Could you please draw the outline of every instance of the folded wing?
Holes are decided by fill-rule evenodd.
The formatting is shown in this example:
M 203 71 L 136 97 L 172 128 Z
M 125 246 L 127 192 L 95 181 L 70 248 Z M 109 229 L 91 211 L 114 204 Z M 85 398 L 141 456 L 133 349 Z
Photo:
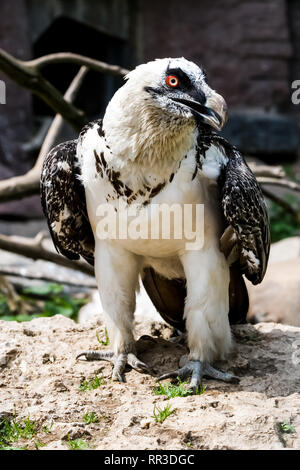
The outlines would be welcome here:
M 219 138 L 218 143 L 223 149 L 228 158 L 228 162 L 222 170 L 218 182 L 220 187 L 221 197 L 221 202 L 226 222 L 229 226 L 226 233 L 231 233 L 231 241 L 234 240 L 234 246 L 235 256 L 238 260 L 241 271 L 253 284 L 257 284 L 261 282 L 265 274 L 267 266 L 270 248 L 270 236 L 268 215 L 263 195 L 260 187 L 255 177 L 240 153 L 227 142 L 223 139 Z
M 43 210 L 46 217 L 53 242 L 58 252 L 70 259 L 77 260 L 82 256 L 87 261 L 93 265 L 94 261 L 94 239 L 87 213 L 85 195 L 83 186 L 78 178 L 80 170 L 76 164 L 76 154 L 77 140 L 72 140 L 58 145 L 51 150 L 46 157 L 43 165 L 41 177 L 41 198 Z

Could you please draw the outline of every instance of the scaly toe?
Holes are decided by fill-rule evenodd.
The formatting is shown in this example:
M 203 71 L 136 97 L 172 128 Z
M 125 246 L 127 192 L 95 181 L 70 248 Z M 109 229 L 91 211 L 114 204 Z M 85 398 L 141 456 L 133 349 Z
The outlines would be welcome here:
M 134 369 L 140 372 L 147 371 L 151 370 L 150 369 L 148 365 L 138 359 L 133 353 L 129 353 L 127 357 L 127 364 L 131 366 Z
M 77 355 L 76 360 L 84 357 L 86 361 L 103 360 L 110 362 L 114 364 L 112 375 L 112 380 L 116 381 L 125 382 L 124 373 L 129 365 L 129 370 L 132 368 L 140 372 L 151 371 L 148 365 L 141 361 L 132 353 L 122 353 L 117 356 L 111 351 L 87 351 Z
M 199 361 L 190 360 L 184 366 L 177 370 L 171 371 L 160 376 L 155 380 L 160 381 L 169 378 L 178 378 L 183 381 L 191 376 L 189 388 L 193 393 L 197 393 L 202 383 L 203 376 L 213 379 L 220 380 L 231 383 L 239 383 L 239 378 L 229 373 L 219 371 L 211 366 L 210 364 Z
M 230 383 L 239 383 L 240 379 L 236 376 L 230 373 L 223 372 L 216 369 L 209 364 L 206 364 L 204 370 L 204 375 L 210 378 Z
M 77 360 L 82 357 L 85 357 L 86 361 L 103 360 L 111 362 L 114 362 L 115 358 L 114 352 L 110 351 L 86 351 L 88 352 L 83 352 L 79 354 L 76 356 L 76 360 Z
M 114 366 L 112 376 L 112 380 L 117 381 L 124 382 L 125 380 L 123 374 L 124 373 L 127 362 L 127 355 L 126 353 L 122 353 L 117 356 L 117 357 L 114 363 Z

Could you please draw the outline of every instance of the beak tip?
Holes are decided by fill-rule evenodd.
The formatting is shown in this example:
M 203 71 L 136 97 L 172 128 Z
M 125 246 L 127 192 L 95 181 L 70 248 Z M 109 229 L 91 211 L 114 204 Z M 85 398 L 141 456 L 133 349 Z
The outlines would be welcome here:
M 228 115 L 228 107 L 226 102 L 222 96 L 216 93 L 212 93 L 214 94 L 208 99 L 206 104 L 213 110 L 217 117 L 219 122 L 217 123 L 216 124 L 215 128 L 220 131 L 223 128 L 227 121 Z

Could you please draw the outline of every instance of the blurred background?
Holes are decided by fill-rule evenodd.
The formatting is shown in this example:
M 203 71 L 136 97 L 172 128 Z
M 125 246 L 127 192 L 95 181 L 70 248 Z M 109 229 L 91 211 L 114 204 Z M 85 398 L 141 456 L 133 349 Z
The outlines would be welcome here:
M 149 2 L 142 0 L 13 0 L 0 0 L 0 47 L 18 59 L 29 60 L 54 52 L 73 52 L 130 69 L 136 65 L 155 58 L 184 56 L 205 68 L 210 86 L 223 95 L 229 105 L 229 120 L 222 134 L 242 151 L 249 161 L 270 165 L 281 165 L 288 178 L 297 185 L 300 181 L 300 106 L 292 103 L 292 83 L 300 78 L 300 2 L 296 0 L 200 0 L 153 0 Z M 300 325 L 300 260 L 299 192 L 278 185 L 267 187 L 271 193 L 286 202 L 286 206 L 268 201 L 271 220 L 272 241 L 282 243 L 275 246 L 271 256 L 272 264 L 281 263 L 267 286 L 261 295 L 258 286 L 256 297 L 252 302 L 252 320 L 276 320 Z M 6 82 L 6 105 L 0 105 L 0 179 L 23 174 L 33 166 L 54 113 L 42 100 L 17 84 L 0 71 L 0 79 Z M 31 237 L 46 227 L 38 194 L 24 199 L 0 204 L 0 233 L 6 235 L 18 234 Z M 122 82 L 121 78 L 89 71 L 75 101 L 76 106 L 84 110 L 90 120 L 103 115 L 107 103 Z M 43 69 L 44 76 L 63 94 L 78 70 L 78 66 L 73 64 L 55 64 Z M 57 143 L 77 136 L 76 132 L 66 122 L 57 138 Z M 274 309 L 279 300 L 289 296 L 291 285 L 293 290 L 292 312 L 285 318 L 287 306 L 281 302 L 274 317 Z M 269 304 L 280 289 L 279 299 Z M 260 304 L 255 307 L 258 296 Z M 7 258 L 7 263 L 16 262 Z

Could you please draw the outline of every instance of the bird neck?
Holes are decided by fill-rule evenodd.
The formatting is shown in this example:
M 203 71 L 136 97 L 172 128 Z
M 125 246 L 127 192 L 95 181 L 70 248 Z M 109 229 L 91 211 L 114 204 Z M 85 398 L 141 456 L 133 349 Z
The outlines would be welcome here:
M 127 163 L 130 167 L 133 163 L 137 163 L 141 168 L 152 169 L 159 172 L 172 171 L 184 157 L 189 150 L 195 145 L 197 134 L 195 123 L 179 117 L 171 115 L 154 106 L 142 106 L 139 112 L 129 109 L 121 114 L 120 109 L 112 109 L 108 108 L 103 121 L 103 126 L 105 133 L 106 141 L 115 157 L 121 160 L 123 168 Z M 129 103 L 128 108 L 133 107 Z

